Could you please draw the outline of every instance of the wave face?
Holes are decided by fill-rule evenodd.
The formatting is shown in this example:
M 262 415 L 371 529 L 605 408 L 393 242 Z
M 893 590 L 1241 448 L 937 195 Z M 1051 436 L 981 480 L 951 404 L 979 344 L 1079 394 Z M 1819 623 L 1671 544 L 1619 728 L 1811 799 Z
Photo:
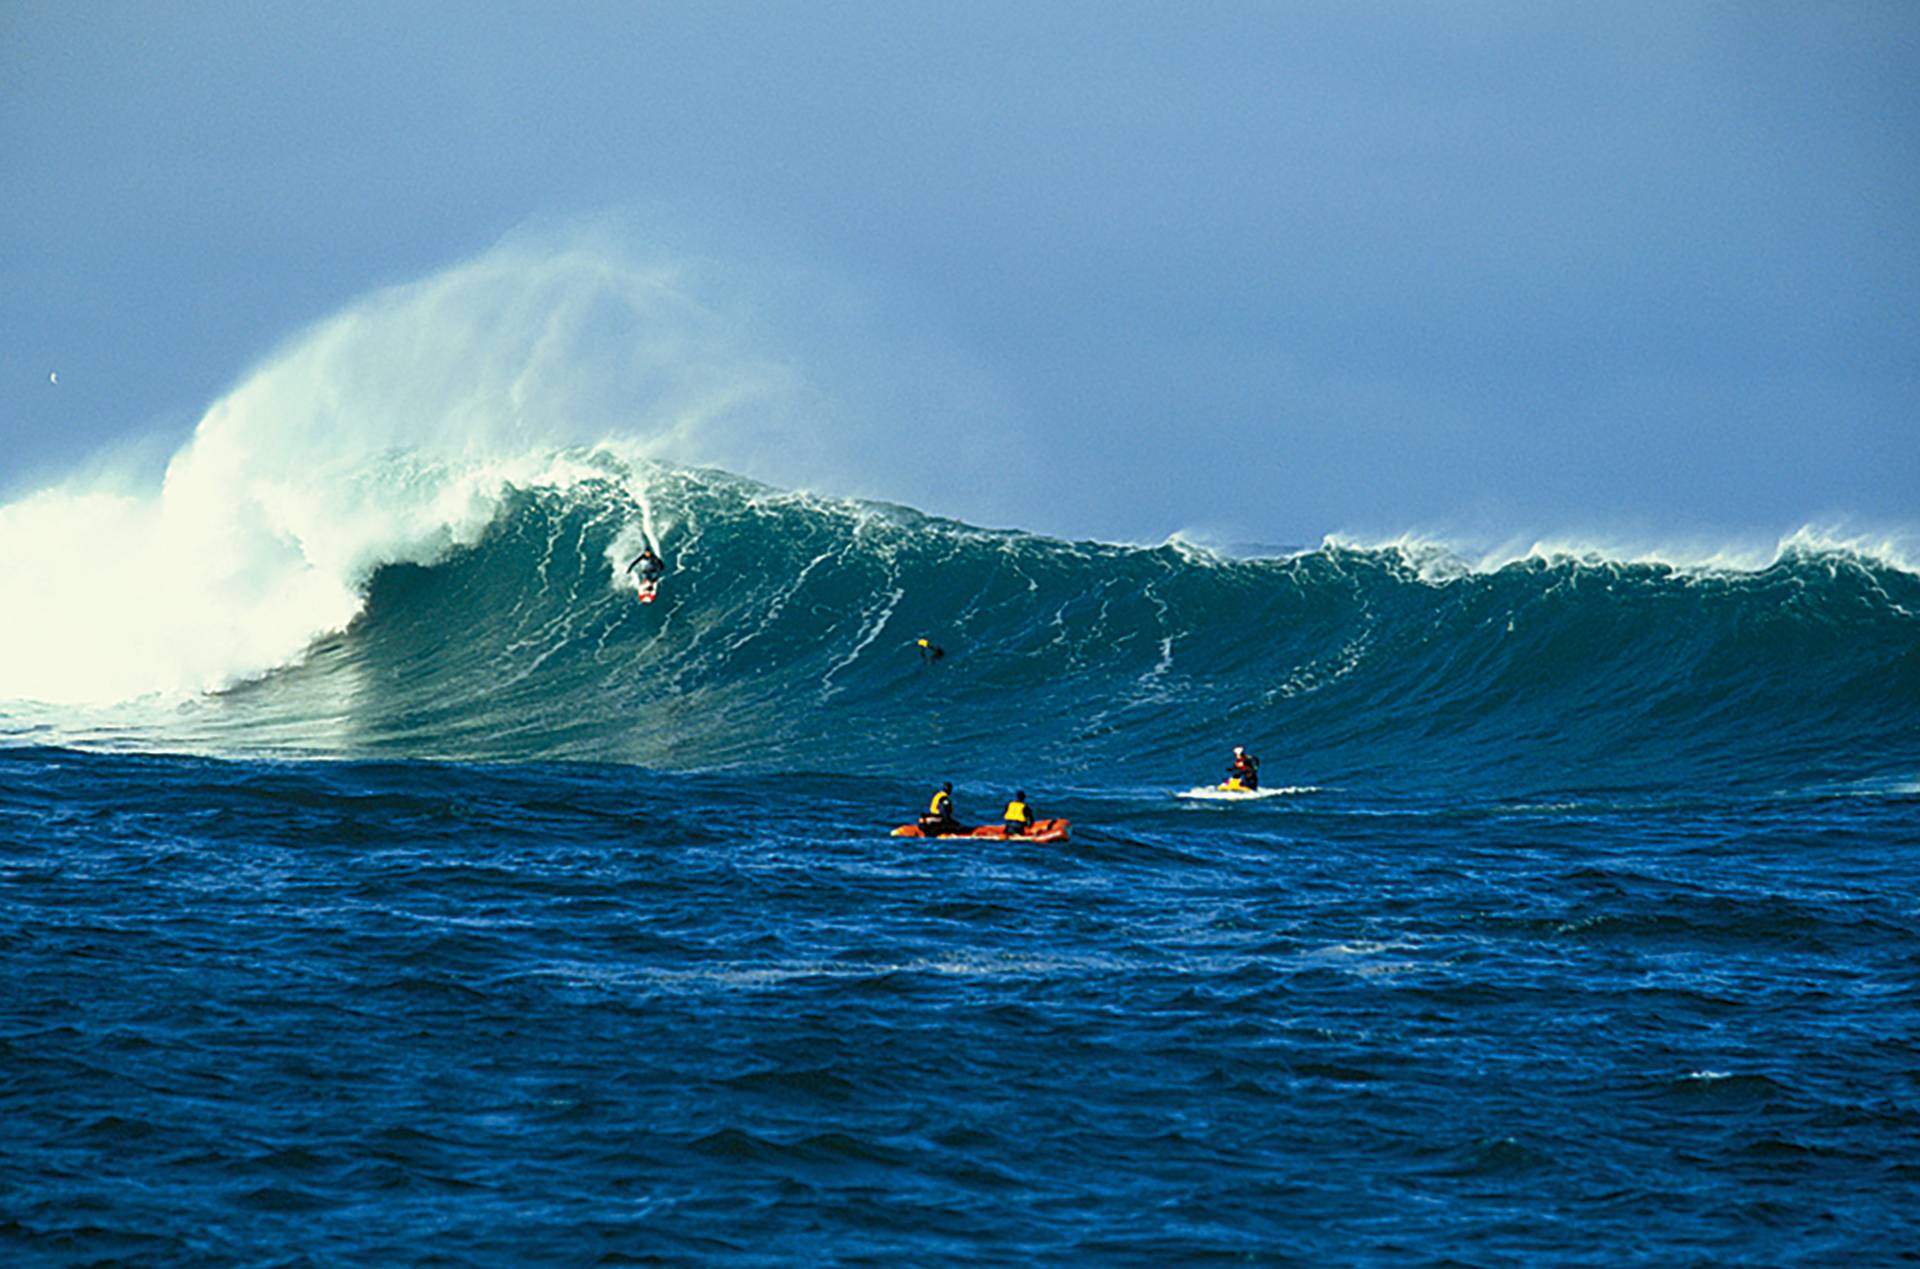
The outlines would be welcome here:
M 572 455 L 569 481 L 505 490 L 485 531 L 431 561 L 390 563 L 370 571 L 359 615 L 291 667 L 218 694 L 92 721 L 96 736 L 223 750 L 515 760 L 596 759 L 675 769 L 807 770 L 1091 785 L 1185 785 L 1212 777 L 1230 743 L 1252 746 L 1273 783 L 1358 783 L 1390 792 L 1651 789 L 1760 784 L 1794 790 L 1913 775 L 1920 747 L 1920 579 L 1886 561 L 1838 549 L 1788 546 L 1767 566 L 1739 572 L 1577 558 L 1529 558 L 1477 571 L 1412 548 L 1329 546 L 1287 558 L 1233 560 L 1175 544 L 1137 549 L 975 529 L 895 507 L 784 493 L 719 472 L 661 467 L 594 451 Z M 651 529 L 673 568 L 655 605 L 640 605 L 621 574 Z M 947 648 L 945 661 L 923 664 L 914 643 L 924 635 Z

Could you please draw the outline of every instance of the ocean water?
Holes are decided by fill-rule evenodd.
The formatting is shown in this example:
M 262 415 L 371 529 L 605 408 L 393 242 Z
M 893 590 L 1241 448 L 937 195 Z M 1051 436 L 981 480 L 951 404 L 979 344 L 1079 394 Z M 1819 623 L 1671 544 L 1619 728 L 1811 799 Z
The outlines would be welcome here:
M 288 511 L 204 536 L 238 553 L 194 558 L 207 611 L 101 632 L 57 589 L 0 621 L 0 1135 L 0 1255 L 9 1263 L 613 1264 L 634 1262 L 1897 1263 L 1920 1243 L 1920 579 L 1901 560 L 1804 535 L 1763 561 L 1678 563 L 1554 553 L 1474 565 L 1427 546 L 1327 546 L 1272 559 L 1058 541 L 765 488 L 718 472 L 643 465 L 604 451 L 573 453 L 448 504 L 445 472 L 355 485 L 363 509 L 391 490 L 431 497 L 322 552 Z M 955 781 L 962 817 L 990 820 L 1015 787 L 1074 827 L 1067 845 L 893 839 L 942 779 Z M 1236 805 L 1174 796 L 1218 777 L 1232 743 L 1253 747 L 1280 796 Z M 620 573 L 649 538 L 674 565 L 656 605 L 636 604 Z M 0 514 L 0 535 L 47 532 L 42 506 Z

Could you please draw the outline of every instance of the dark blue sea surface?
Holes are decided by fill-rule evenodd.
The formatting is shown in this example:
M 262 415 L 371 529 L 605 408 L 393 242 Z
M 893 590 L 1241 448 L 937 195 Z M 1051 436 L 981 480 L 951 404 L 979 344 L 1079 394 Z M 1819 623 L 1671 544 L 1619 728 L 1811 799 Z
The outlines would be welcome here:
M 885 831 L 923 791 L 894 781 L 811 775 L 700 775 L 594 765 L 224 760 L 12 748 L 0 756 L 0 1123 L 0 1251 L 9 1263 L 557 1263 L 840 1260 L 1823 1263 L 1911 1258 L 1920 1220 L 1920 795 L 1887 787 L 1755 796 L 1586 796 L 1548 803 L 1377 796 L 1336 787 L 1236 805 L 1177 801 L 1164 788 L 1061 789 L 1039 807 L 1077 824 L 1065 846 L 895 839 Z
M 1895 559 L 1803 540 L 1746 569 L 1547 554 L 1481 567 L 1412 545 L 1236 560 L 1187 547 L 1068 543 L 586 454 L 571 484 L 508 490 L 477 540 L 369 554 L 356 619 L 263 670 L 248 631 L 162 626 L 87 645 L 130 655 L 101 684 L 240 656 L 218 689 L 60 705 L 86 679 L 89 651 L 0 705 L 0 1264 L 1112 1263 L 1873 1264 L 1913 1259 L 1920 1230 L 1920 578 Z M 1074 826 L 1066 844 L 892 838 L 948 779 L 965 817 L 992 820 L 1015 789 Z M 1269 799 L 1234 804 L 1175 796 L 1217 780 L 1232 743 L 1262 754 Z M 620 570 L 644 535 L 671 565 L 657 603 L 638 605 Z M 298 597 L 302 577 L 255 577 L 243 542 L 225 581 Z

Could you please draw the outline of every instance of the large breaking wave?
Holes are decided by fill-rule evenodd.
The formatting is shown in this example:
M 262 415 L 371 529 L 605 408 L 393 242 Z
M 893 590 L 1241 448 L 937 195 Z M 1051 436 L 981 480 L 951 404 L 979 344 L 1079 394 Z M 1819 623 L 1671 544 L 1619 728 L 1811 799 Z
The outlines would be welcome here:
M 603 447 L 545 456 L 538 482 L 500 485 L 485 527 L 425 558 L 384 562 L 367 572 L 357 615 L 279 670 L 219 692 L 113 714 L 102 735 L 225 750 L 620 761 L 669 768 L 795 769 L 1048 780 L 1079 785 L 1180 783 L 1210 776 L 1225 745 L 1248 742 L 1289 782 L 1364 783 L 1381 791 L 1695 788 L 1754 785 L 1815 789 L 1920 767 L 1920 578 L 1884 558 L 1801 539 L 1758 568 L 1732 569 L 1543 554 L 1473 568 L 1435 548 L 1328 546 L 1282 558 L 1232 559 L 1183 545 L 1123 547 L 977 529 L 892 506 L 792 494 L 713 470 L 674 467 Z M 657 604 L 636 603 L 623 569 L 650 536 L 674 566 Z M 929 665 L 914 644 L 926 635 L 950 655 Z
M 1180 785 L 1211 777 L 1226 744 L 1251 743 L 1285 781 L 1431 791 L 1462 782 L 1502 790 L 1763 784 L 1813 789 L 1863 779 L 1912 780 L 1920 762 L 1920 580 L 1895 554 L 1803 534 L 1738 567 L 1545 550 L 1471 564 L 1429 544 L 1329 545 L 1279 558 L 1229 558 L 1178 543 L 1131 548 L 976 529 L 899 507 L 784 492 L 698 463 L 751 471 L 770 452 L 803 483 L 807 456 L 844 469 L 849 452 L 885 472 L 913 466 L 914 427 L 850 419 L 785 359 L 753 353 L 760 333 L 709 279 L 595 250 L 507 244 L 475 262 L 371 298 L 297 339 L 213 406 L 154 489 L 63 486 L 0 508 L 0 736 L 232 752 L 612 760 L 675 768 L 805 769 Z M 657 605 L 638 606 L 621 577 L 626 561 L 651 538 L 675 566 Z M 924 635 L 951 653 L 929 666 L 913 646 Z

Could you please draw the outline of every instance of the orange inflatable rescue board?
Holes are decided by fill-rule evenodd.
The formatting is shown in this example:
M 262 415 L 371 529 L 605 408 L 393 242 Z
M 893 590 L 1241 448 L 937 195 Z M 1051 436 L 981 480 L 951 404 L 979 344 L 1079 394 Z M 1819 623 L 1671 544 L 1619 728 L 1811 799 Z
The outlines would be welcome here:
M 1068 840 L 1069 821 L 1055 818 L 1035 820 L 1030 831 L 1023 834 L 1009 834 L 1004 824 L 993 824 L 970 828 L 961 828 L 953 832 L 929 833 L 916 824 L 901 825 L 893 830 L 891 836 L 920 838 L 935 837 L 943 839 L 967 838 L 1024 841 L 1043 843 L 1063 842 Z

